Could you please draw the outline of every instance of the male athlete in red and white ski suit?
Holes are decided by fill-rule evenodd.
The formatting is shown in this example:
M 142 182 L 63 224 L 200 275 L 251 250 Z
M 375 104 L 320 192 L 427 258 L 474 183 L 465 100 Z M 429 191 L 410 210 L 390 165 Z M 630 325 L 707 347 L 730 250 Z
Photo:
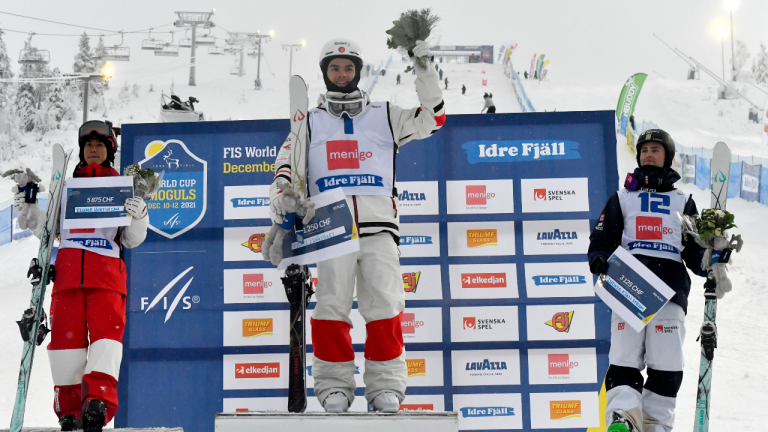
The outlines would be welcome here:
M 318 263 L 317 303 L 311 319 L 314 356 L 312 372 L 317 397 L 328 411 L 345 410 L 354 399 L 355 379 L 354 353 L 350 334 L 351 322 L 350 318 L 356 281 L 358 308 L 366 322 L 367 338 L 365 346 L 365 398 L 377 410 L 396 411 L 405 396 L 407 371 L 401 326 L 401 319 L 405 301 L 398 249 L 399 237 L 398 201 L 395 186 L 395 157 L 399 147 L 413 140 L 428 138 L 445 123 L 445 110 L 437 74 L 431 62 L 425 69 L 417 67 L 415 84 L 420 107 L 406 109 L 384 102 L 367 102 L 367 96 L 356 87 L 363 64 L 359 46 L 348 39 L 335 39 L 325 44 L 320 55 L 320 63 L 328 90 L 322 103 L 309 111 L 310 141 L 308 163 L 308 183 L 310 196 L 338 187 L 333 180 L 340 178 L 376 179 L 370 183 L 342 187 L 360 235 L 360 251 Z M 290 158 L 291 151 L 289 142 L 281 148 L 275 163 L 275 175 L 270 192 L 273 211 L 279 211 L 280 183 L 290 184 L 291 174 Z M 351 76 L 329 79 L 327 70 L 334 67 L 332 59 L 347 58 L 356 63 Z M 358 114 L 354 108 L 347 109 L 347 116 L 331 114 L 329 104 L 339 101 L 342 105 L 351 100 L 362 100 Z M 414 51 L 416 57 L 432 58 L 427 44 L 421 42 Z M 325 400 L 331 395 L 338 399 L 342 393 L 346 398 L 341 407 L 330 408 Z M 386 406 L 373 402 L 381 393 L 389 393 Z
M 103 425 L 113 418 L 118 407 L 117 385 L 122 355 L 122 341 L 126 318 L 127 272 L 121 248 L 135 248 L 144 241 L 149 221 L 145 203 L 140 197 L 128 198 L 125 207 L 132 217 L 130 226 L 87 229 L 60 229 L 60 244 L 55 265 L 55 275 L 50 313 L 51 340 L 47 348 L 54 385 L 54 408 L 64 431 L 77 429 L 87 403 L 93 399 L 101 401 L 106 407 Z M 120 175 L 108 162 L 86 164 L 83 153 L 88 154 L 89 143 L 84 146 L 81 142 L 81 162 L 76 168 L 74 177 L 106 177 Z M 45 212 L 37 207 L 36 211 L 43 227 L 45 219 Z M 86 430 L 100 430 L 100 425 L 86 425 Z M 61 213 L 66 211 L 63 197 Z M 33 234 L 39 237 L 41 229 Z

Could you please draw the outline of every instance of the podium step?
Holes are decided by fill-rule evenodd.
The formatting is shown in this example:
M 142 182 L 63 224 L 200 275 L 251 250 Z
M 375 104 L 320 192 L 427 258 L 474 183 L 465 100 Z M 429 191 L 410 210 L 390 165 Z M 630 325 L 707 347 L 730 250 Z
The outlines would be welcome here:
M 220 413 L 216 415 L 215 424 L 215 432 L 252 432 L 256 430 L 262 430 L 274 432 L 293 431 L 334 432 L 354 431 L 375 432 L 458 432 L 458 418 L 456 412 L 428 412 L 383 414 L 385 413 L 325 413 L 319 412 L 297 413 L 265 412 L 241 412 L 239 413 Z

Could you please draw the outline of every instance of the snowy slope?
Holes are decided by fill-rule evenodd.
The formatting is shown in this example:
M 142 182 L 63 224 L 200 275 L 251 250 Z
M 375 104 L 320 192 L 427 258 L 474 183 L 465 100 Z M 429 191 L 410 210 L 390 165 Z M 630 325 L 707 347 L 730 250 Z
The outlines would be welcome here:
M 749 359 L 759 358 L 768 351 L 761 325 L 766 305 L 764 268 L 759 261 L 768 254 L 768 233 L 758 228 L 759 221 L 768 219 L 768 207 L 734 198 L 727 208 L 737 215 L 737 233 L 743 233 L 746 243 L 743 252 L 735 256 L 731 274 L 735 290 L 720 303 L 718 318 L 720 339 L 714 366 L 711 430 L 734 430 L 750 426 L 763 403 L 759 395 L 768 381 L 768 371 L 748 366 Z M 262 63 L 263 91 L 254 91 L 255 60 L 248 64 L 248 76 L 241 78 L 226 74 L 232 62 L 229 56 L 205 58 L 199 62 L 197 87 L 187 86 L 188 59 L 174 59 L 152 69 L 115 71 L 121 78 L 114 81 L 107 92 L 108 118 L 118 123 L 157 122 L 160 90 L 168 94 L 173 79 L 176 94 L 183 98 L 192 95 L 201 101 L 198 107 L 212 120 L 268 119 L 288 117 L 288 71 Z M 653 120 L 685 146 L 712 147 L 719 140 L 727 142 L 735 153 L 768 158 L 768 150 L 759 145 L 760 126 L 747 121 L 747 104 L 742 101 L 716 101 L 716 86 L 709 81 L 678 81 L 650 76 L 637 104 L 637 119 Z M 30 258 L 37 254 L 37 240 L 29 238 L 0 247 L 0 295 L 3 299 L 0 310 L 5 319 L 5 331 L 0 332 L 0 343 L 7 348 L 0 353 L 0 424 L 9 424 L 21 350 L 15 322 L 28 304 L 30 286 L 24 277 Z M 519 107 L 508 80 L 499 65 L 467 64 L 440 64 L 450 83 L 444 94 L 448 115 L 480 113 L 483 92 L 492 92 L 499 113 L 519 112 Z M 622 82 L 593 85 L 576 85 L 522 80 L 537 111 L 614 110 Z M 677 430 L 692 430 L 700 345 L 695 341 L 703 312 L 702 279 L 694 275 L 687 326 L 685 377 L 678 401 Z M 50 132 L 42 137 L 32 134 L 25 137 L 25 145 L 16 161 L 0 163 L 0 172 L 17 165 L 29 166 L 46 179 L 50 176 L 50 145 L 57 142 L 76 150 L 76 124 L 71 124 L 64 130 Z M 56 427 L 56 419 L 51 407 L 52 383 L 45 349 L 40 349 L 36 357 L 26 417 L 28 426 Z M 379 78 L 372 95 L 373 100 L 387 100 L 402 106 L 414 106 L 418 103 L 413 88 L 413 75 L 402 73 L 407 63 L 393 61 L 386 75 Z M 311 102 L 324 90 L 318 69 L 298 70 L 308 81 Z M 634 159 L 620 142 L 618 146 L 619 178 L 634 168 Z M 140 96 L 125 102 L 116 101 L 124 79 L 131 85 L 141 85 Z M 709 194 L 691 185 L 681 185 L 682 189 L 694 196 L 700 209 L 708 206 Z M 11 198 L 10 181 L 0 178 L 0 202 Z M 749 97 L 761 105 L 766 98 L 751 92 Z M 402 75 L 402 85 L 394 84 L 398 73 Z M 461 84 L 468 86 L 466 96 L 460 93 Z M 483 75 L 488 79 L 488 87 L 481 86 Z M 97 113 L 91 113 L 91 118 L 103 118 Z M 148 93 L 150 83 L 156 92 Z

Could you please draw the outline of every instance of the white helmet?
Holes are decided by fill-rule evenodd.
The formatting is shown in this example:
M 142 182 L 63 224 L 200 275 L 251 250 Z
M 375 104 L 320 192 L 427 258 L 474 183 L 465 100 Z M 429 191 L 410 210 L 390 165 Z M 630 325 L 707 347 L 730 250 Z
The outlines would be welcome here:
M 343 38 L 334 38 L 324 44 L 321 50 L 319 58 L 319 63 L 321 66 L 325 59 L 340 57 L 347 57 L 354 61 L 357 59 L 362 64 L 364 60 L 360 46 L 355 42 L 349 39 Z

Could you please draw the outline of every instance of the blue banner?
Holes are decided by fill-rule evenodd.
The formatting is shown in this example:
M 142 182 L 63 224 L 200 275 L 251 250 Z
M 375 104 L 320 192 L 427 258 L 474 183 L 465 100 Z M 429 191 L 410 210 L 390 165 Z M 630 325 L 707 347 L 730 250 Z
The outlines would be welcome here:
M 7 207 L 1 210 L 0 211 L 0 246 L 11 242 L 12 238 L 12 216 L 13 206 L 12 204 Z
M 401 264 L 406 301 L 402 324 L 409 373 L 404 410 L 455 410 L 467 426 L 514 420 L 523 431 L 549 421 L 550 406 L 564 401 L 585 411 L 581 417 L 556 419 L 558 425 L 583 432 L 602 416 L 596 403 L 608 365 L 610 310 L 592 292 L 587 256 L 588 236 L 605 204 L 618 187 L 614 111 L 449 116 L 444 127 L 430 138 L 403 146 L 397 156 L 397 188 L 410 199 L 395 202 L 399 216 Z M 122 164 L 139 163 L 165 173 L 163 189 L 149 203 L 152 227 L 143 246 L 125 251 L 128 268 L 127 320 L 119 385 L 120 408 L 115 418 L 115 427 L 183 427 L 186 432 L 213 431 L 215 413 L 242 410 L 287 410 L 288 305 L 280 278 L 283 273 L 261 258 L 261 249 L 272 222 L 254 208 L 252 219 L 243 218 L 241 204 L 268 197 L 276 153 L 290 130 L 288 120 L 123 125 Z M 357 367 L 364 368 L 365 322 L 353 303 L 351 332 Z M 353 410 L 366 409 L 361 372 Z M 309 378 L 309 411 L 321 411 Z M 568 233 L 559 239 L 543 239 L 539 233 Z M 309 344 L 307 366 L 311 368 L 313 348 Z M 494 365 L 488 371 L 476 365 Z
M 760 193 L 761 183 L 760 179 L 761 175 L 761 165 L 752 165 L 742 162 L 742 169 L 740 197 L 748 201 L 758 201 Z
M 695 183 L 696 175 L 696 155 L 684 155 L 683 166 L 683 172 L 684 183 Z
M 742 162 L 732 162 L 729 175 L 729 180 L 727 196 L 729 198 L 735 198 L 740 196 L 741 185 L 742 181 Z
M 701 189 L 706 190 L 710 188 L 710 159 L 700 157 L 696 157 L 696 168 L 695 185 Z

